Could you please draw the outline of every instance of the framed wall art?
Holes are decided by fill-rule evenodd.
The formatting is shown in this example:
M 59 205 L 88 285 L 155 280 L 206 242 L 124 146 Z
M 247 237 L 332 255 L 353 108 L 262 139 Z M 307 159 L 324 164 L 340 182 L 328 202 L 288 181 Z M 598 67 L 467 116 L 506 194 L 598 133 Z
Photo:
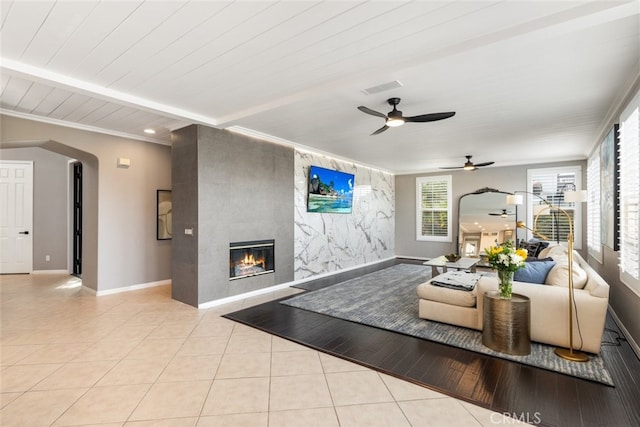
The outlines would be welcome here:
M 157 219 L 156 236 L 157 240 L 168 240 L 172 238 L 172 194 L 171 190 L 157 190 Z

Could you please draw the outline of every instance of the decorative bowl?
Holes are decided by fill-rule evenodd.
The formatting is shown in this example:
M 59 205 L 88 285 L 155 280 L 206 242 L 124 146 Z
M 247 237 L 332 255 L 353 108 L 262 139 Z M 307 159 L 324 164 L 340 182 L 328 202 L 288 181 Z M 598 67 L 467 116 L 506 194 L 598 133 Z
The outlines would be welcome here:
M 445 254 L 445 258 L 446 258 L 448 262 L 454 263 L 458 261 L 461 257 L 459 254 L 455 254 L 454 253 L 446 255 Z

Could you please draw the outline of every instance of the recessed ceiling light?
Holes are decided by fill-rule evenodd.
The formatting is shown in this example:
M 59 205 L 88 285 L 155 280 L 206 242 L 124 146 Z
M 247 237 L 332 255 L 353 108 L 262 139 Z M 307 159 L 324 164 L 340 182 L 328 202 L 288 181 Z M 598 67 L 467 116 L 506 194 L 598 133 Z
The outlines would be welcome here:
M 145 129 L 144 128 L 144 132 L 148 134 L 154 134 L 157 132 L 153 129 L 149 128 Z

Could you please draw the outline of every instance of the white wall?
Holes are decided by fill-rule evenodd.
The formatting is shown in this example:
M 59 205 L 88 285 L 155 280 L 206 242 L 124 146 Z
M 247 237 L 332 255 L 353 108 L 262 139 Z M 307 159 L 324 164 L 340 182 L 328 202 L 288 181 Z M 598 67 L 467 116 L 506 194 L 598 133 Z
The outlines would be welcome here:
M 296 150 L 295 157 L 295 187 L 294 272 L 296 280 L 373 262 L 395 256 L 394 241 L 395 213 L 394 178 L 391 174 L 318 155 Z M 355 174 L 355 190 L 352 214 L 307 213 L 308 175 L 310 165 L 342 171 Z
M 637 290 L 622 282 L 620 278 L 619 259 L 619 253 L 606 245 L 602 245 L 603 256 L 601 261 L 588 257 L 589 264 L 610 284 L 610 305 L 615 316 L 620 320 L 633 343 L 634 349 L 640 358 L 640 295 Z M 602 140 L 615 123 L 619 122 L 620 115 L 634 97 L 640 95 L 640 74 L 628 91 L 626 97 L 617 106 L 594 149 L 600 149 L 600 144 Z

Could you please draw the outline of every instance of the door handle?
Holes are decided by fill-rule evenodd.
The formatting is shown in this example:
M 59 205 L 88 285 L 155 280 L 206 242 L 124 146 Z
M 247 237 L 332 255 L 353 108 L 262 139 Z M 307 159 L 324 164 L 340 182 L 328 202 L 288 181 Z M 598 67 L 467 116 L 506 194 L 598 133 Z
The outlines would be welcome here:
M 29 231 L 21 231 L 23 232 L 18 232 L 18 234 L 28 235 L 29 233 Z

